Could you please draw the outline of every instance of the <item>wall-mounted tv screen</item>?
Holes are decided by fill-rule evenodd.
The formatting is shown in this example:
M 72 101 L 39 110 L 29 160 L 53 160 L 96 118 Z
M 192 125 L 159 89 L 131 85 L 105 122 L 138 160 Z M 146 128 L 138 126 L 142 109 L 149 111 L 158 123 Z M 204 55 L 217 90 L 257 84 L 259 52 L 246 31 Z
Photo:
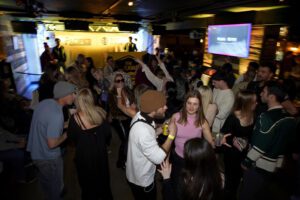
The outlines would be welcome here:
M 245 58 L 249 56 L 249 50 L 251 30 L 251 24 L 231 24 L 227 25 L 212 25 L 208 27 L 208 53 L 223 55 L 239 57 Z

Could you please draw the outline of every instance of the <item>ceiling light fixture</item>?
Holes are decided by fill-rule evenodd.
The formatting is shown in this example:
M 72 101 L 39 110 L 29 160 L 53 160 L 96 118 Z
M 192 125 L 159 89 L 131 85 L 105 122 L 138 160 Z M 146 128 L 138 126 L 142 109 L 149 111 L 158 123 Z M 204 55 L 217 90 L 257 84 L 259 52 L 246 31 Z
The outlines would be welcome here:
M 280 5 L 282 6 L 274 6 L 258 7 L 233 7 L 225 9 L 225 11 L 237 13 L 239 12 L 256 11 L 265 11 L 279 9 L 286 8 L 289 6 L 285 5 Z
M 133 6 L 133 1 L 129 1 L 128 4 L 128 6 Z
M 213 17 L 216 15 L 214 14 L 196 14 L 188 17 L 193 18 L 206 18 Z

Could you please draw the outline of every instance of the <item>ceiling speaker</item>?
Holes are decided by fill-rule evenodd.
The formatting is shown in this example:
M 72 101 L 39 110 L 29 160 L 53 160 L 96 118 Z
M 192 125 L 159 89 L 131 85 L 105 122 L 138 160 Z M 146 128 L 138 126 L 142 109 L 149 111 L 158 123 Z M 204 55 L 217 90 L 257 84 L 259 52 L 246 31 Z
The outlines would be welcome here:
M 141 24 L 129 23 L 119 23 L 118 26 L 119 30 L 122 31 L 138 32 L 140 25 Z

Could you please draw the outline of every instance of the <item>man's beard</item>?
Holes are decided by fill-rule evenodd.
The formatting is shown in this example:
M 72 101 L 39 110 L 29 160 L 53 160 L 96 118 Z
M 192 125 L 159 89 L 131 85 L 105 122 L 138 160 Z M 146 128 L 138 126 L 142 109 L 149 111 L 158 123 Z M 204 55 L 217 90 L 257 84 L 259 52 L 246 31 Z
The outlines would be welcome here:
M 154 116 L 155 119 L 163 119 L 165 117 L 165 113 L 156 113 Z

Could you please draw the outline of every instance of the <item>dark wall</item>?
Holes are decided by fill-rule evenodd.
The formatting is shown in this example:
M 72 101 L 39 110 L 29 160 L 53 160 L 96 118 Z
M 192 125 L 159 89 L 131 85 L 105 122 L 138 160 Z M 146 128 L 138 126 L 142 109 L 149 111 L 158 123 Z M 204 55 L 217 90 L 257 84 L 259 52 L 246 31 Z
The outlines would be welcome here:
M 188 20 L 183 22 L 173 23 L 167 23 L 167 30 L 193 29 L 198 28 L 205 28 L 209 25 L 216 24 L 224 24 L 247 23 L 251 23 L 254 25 L 266 25 L 264 24 L 273 25 L 283 24 L 286 25 L 294 25 L 299 24 L 297 19 L 300 18 L 295 14 L 299 12 L 298 8 L 295 4 L 294 7 L 278 9 L 274 10 L 265 11 L 261 11 L 257 12 L 258 11 L 241 12 L 237 13 L 229 12 L 221 12 L 217 13 L 214 17 L 200 19 L 194 20 Z
M 190 30 L 180 34 L 166 33 L 165 34 L 161 36 L 160 43 L 161 48 L 168 48 L 173 51 L 175 51 L 175 55 L 179 57 L 186 52 L 190 54 L 193 50 L 197 50 L 200 56 L 203 56 L 204 48 L 204 43 L 200 43 L 200 39 L 191 39 L 189 35 Z M 204 37 L 203 40 L 204 42 Z
M 265 28 L 262 49 L 260 57 L 260 62 L 263 63 L 264 63 L 276 60 L 275 59 L 276 53 L 276 47 L 278 39 L 279 41 L 279 36 L 280 26 L 266 26 Z

